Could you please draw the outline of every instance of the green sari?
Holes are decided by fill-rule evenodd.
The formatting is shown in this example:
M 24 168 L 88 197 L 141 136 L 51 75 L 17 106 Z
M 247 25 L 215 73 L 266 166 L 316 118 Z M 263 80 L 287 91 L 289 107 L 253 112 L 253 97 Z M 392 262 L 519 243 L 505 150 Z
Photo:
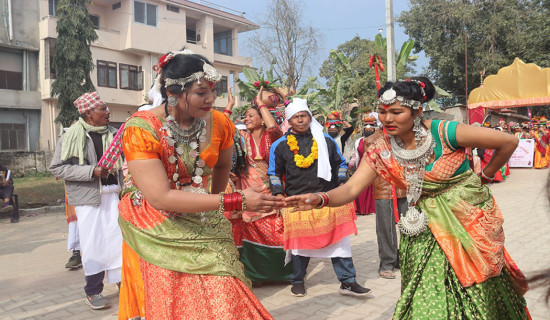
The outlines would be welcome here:
M 394 315 L 394 319 L 530 319 L 523 296 L 527 288 L 525 279 L 504 248 L 503 219 L 490 191 L 470 169 L 463 149 L 458 146 L 454 135 L 457 123 L 432 120 L 431 133 L 436 143 L 434 163 L 427 165 L 422 195 L 417 205 L 429 218 L 429 228 L 416 237 L 401 235 L 400 255 L 402 279 L 402 291 Z M 388 140 L 384 138 L 377 141 L 366 150 L 364 158 L 383 178 L 401 188 L 406 188 L 403 170 L 393 157 L 381 157 L 381 153 L 387 155 L 391 148 Z

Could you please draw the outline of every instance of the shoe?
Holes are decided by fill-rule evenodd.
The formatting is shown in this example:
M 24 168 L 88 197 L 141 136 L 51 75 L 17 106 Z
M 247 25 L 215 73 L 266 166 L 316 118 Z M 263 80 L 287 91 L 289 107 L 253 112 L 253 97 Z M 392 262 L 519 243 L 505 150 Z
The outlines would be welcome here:
M 73 270 L 82 267 L 81 256 L 79 251 L 74 251 L 72 256 L 69 259 L 65 266 L 65 268 Z
M 396 277 L 395 273 L 393 271 L 389 270 L 381 270 L 380 269 L 379 274 L 381 278 L 390 279 L 395 279 Z
M 100 293 L 91 296 L 87 296 L 85 300 L 88 305 L 94 310 L 102 309 L 110 307 L 110 304 L 106 298 Z
M 306 295 L 307 293 L 306 289 L 305 288 L 305 284 L 303 283 L 293 283 L 291 289 L 291 294 L 294 296 L 298 297 L 302 297 Z
M 354 283 L 342 283 L 340 287 L 339 293 L 343 295 L 360 296 L 364 296 L 370 294 L 371 294 L 372 291 L 368 288 L 363 287 L 356 282 L 352 282 Z

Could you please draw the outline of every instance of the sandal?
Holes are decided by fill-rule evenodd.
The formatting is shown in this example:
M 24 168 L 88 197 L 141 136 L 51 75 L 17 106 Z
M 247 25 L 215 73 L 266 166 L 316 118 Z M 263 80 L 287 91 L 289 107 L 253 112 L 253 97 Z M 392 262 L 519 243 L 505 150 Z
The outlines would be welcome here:
M 379 273 L 380 277 L 387 279 L 395 279 L 396 277 L 395 273 L 393 271 L 389 270 L 380 270 Z

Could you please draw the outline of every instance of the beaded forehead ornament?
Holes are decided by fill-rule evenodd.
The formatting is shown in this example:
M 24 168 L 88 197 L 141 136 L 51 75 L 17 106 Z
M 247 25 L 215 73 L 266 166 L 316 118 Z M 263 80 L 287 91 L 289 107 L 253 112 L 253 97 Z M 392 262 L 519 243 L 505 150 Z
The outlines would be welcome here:
M 407 99 L 401 96 L 397 96 L 396 91 L 392 88 L 388 89 L 390 90 L 385 91 L 383 95 L 379 98 L 379 102 L 381 103 L 384 108 L 386 108 L 391 105 L 397 101 L 400 101 L 401 105 L 408 106 L 414 110 L 418 110 L 421 106 L 421 102 L 411 99 Z M 426 94 L 424 89 L 425 87 L 425 83 L 421 81 L 414 79 L 406 79 L 405 82 L 413 82 L 419 85 L 421 93 L 425 102 L 427 99 Z
M 391 88 L 387 90 L 380 96 L 379 101 L 381 103 L 382 107 L 386 108 L 391 105 L 398 101 L 403 105 L 412 108 L 413 110 L 417 110 L 421 107 L 421 102 L 419 101 L 404 98 L 403 96 L 397 96 L 397 95 L 396 91 L 392 88 Z

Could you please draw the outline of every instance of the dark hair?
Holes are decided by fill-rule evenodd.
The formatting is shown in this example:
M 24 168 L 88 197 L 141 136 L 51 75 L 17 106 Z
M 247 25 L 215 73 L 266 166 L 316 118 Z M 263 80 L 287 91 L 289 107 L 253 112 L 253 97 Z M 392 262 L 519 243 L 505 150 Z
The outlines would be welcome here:
M 382 88 L 378 90 L 378 96 L 382 96 L 383 93 L 388 90 L 391 89 L 395 90 L 398 96 L 401 96 L 407 99 L 410 99 L 424 103 L 432 100 L 435 94 L 435 88 L 432 82 L 426 77 L 418 76 L 420 77 L 413 77 L 404 81 L 392 82 L 387 82 Z M 422 93 L 421 86 L 420 82 L 424 83 L 425 87 L 424 86 L 425 97 Z
M 262 117 L 261 113 L 257 106 L 254 106 L 254 105 L 250 107 L 247 111 L 252 109 L 256 111 L 260 116 L 261 117 Z
M 187 83 L 183 88 L 179 85 L 172 85 L 166 88 L 165 87 L 165 78 L 175 79 L 184 78 L 189 76 L 196 72 L 202 72 L 204 63 L 212 65 L 206 57 L 198 54 L 177 54 L 161 69 L 161 86 L 160 91 L 164 101 L 167 97 L 166 90 L 174 94 L 178 94 L 192 86 L 193 82 Z

